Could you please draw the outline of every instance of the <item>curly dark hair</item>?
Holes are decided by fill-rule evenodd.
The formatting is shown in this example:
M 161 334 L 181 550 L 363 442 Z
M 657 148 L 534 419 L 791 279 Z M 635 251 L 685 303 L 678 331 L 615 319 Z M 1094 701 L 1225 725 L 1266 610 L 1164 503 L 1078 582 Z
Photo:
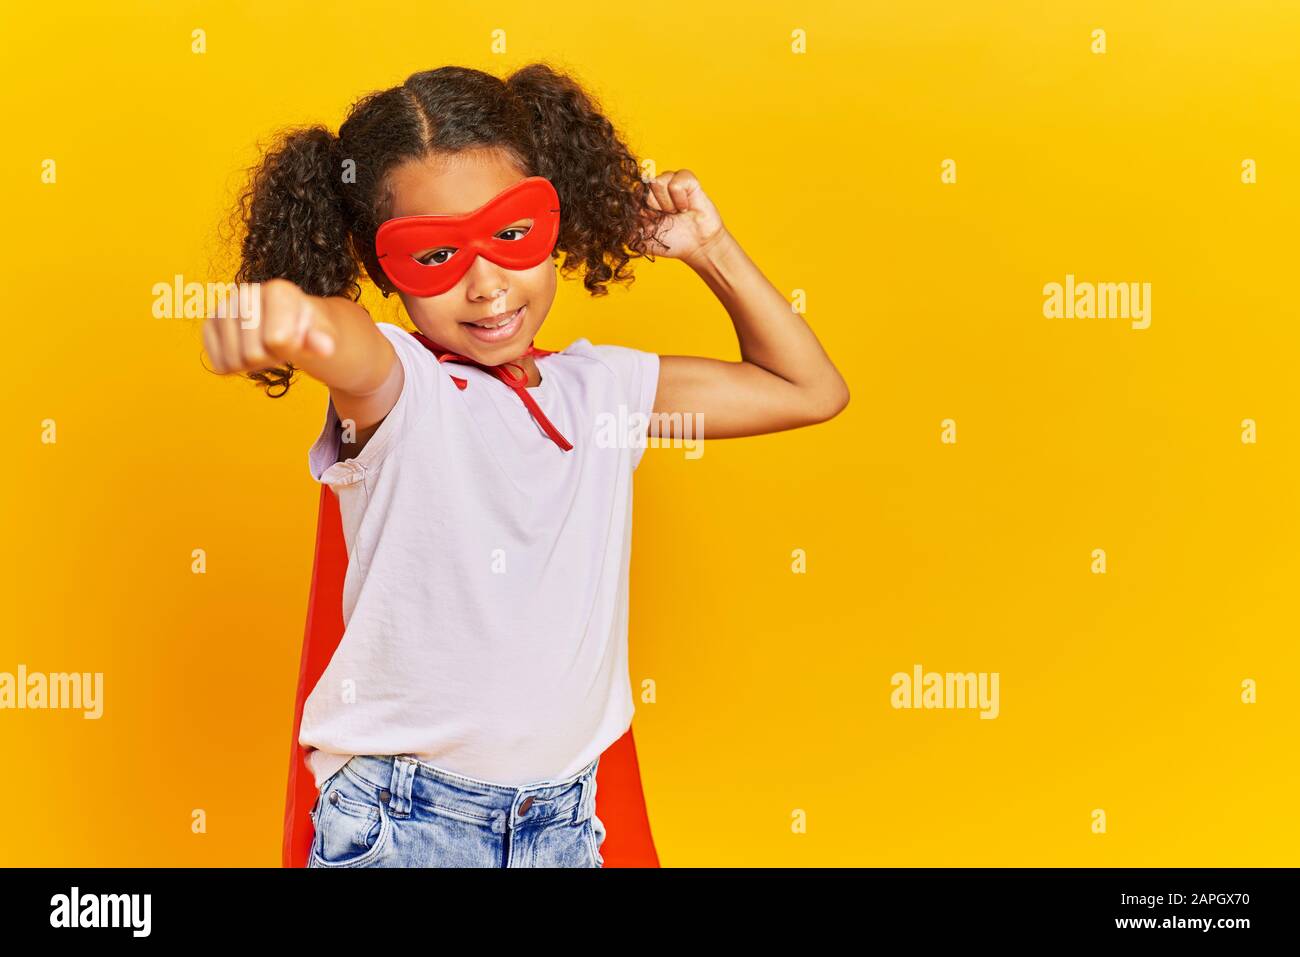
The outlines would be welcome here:
M 657 237 L 666 214 L 650 208 L 638 163 L 593 98 L 575 79 L 539 61 L 520 68 L 504 80 L 473 68 L 449 66 L 413 74 L 400 86 L 367 94 L 353 104 L 336 137 L 322 124 L 281 132 L 260 163 L 248 170 L 249 178 L 234 214 L 242 225 L 237 283 L 287 278 L 311 295 L 361 297 L 361 264 L 373 283 L 388 294 L 394 290 L 375 257 L 374 238 L 392 203 L 387 174 L 405 161 L 484 148 L 501 150 L 528 176 L 544 176 L 553 183 L 561 202 L 561 222 L 553 259 L 565 253 L 559 272 L 565 278 L 582 269 L 584 287 L 593 295 L 606 295 L 608 283 L 631 283 L 630 261 L 640 256 L 652 260 L 642 210 L 650 217 L 648 234 Z M 286 393 L 297 369 L 288 362 L 284 366 L 245 373 L 275 398 Z

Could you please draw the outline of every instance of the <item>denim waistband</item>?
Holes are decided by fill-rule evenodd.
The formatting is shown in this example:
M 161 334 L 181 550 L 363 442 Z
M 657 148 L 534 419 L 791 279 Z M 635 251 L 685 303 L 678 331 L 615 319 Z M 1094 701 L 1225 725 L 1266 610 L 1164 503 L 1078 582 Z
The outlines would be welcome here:
M 490 825 L 497 834 L 509 827 L 560 820 L 578 824 L 584 822 L 595 813 L 595 778 L 599 756 L 579 771 L 565 778 L 516 787 L 490 783 L 435 767 L 408 755 L 356 755 L 337 773 L 346 774 L 359 785 L 374 790 L 377 800 L 383 802 L 392 816 L 401 818 L 410 816 L 413 805 L 472 823 Z

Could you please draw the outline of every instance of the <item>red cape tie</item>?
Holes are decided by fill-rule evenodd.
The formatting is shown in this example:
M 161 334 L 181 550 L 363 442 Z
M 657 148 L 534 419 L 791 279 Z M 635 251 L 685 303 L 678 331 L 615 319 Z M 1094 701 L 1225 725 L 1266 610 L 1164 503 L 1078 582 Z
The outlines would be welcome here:
M 527 373 L 519 363 L 510 362 L 495 366 L 484 365 L 468 357 L 454 353 L 420 333 L 413 331 L 412 335 L 426 348 L 435 354 L 439 362 L 459 362 L 471 365 L 494 375 L 513 390 L 548 436 L 564 451 L 572 450 L 573 446 L 551 423 L 527 389 Z M 531 342 L 524 355 L 538 357 L 553 354 L 555 350 L 547 350 L 535 347 Z M 467 389 L 468 380 L 453 375 L 452 379 L 461 390 Z M 512 366 L 519 371 L 518 378 L 505 367 Z

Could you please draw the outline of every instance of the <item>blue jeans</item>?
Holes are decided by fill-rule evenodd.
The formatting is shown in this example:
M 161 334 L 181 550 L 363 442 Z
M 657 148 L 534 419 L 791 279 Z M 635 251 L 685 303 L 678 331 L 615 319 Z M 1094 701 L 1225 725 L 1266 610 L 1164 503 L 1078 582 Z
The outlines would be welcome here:
M 316 829 L 307 867 L 602 867 L 600 849 L 606 830 L 595 812 L 597 756 L 586 768 L 566 778 L 519 787 L 498 786 L 437 768 L 407 755 L 356 756 L 323 783 L 311 815 Z

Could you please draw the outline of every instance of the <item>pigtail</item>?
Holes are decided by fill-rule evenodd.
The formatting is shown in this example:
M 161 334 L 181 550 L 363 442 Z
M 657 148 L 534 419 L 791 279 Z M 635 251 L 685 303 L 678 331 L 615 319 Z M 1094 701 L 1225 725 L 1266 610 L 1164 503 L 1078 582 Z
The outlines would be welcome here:
M 342 170 L 335 136 L 320 125 L 287 132 L 251 172 L 249 184 L 239 199 L 238 213 L 244 223 L 240 265 L 236 274 L 236 282 L 248 283 L 280 278 L 292 281 L 310 295 L 360 298 L 359 267 L 351 249 L 347 216 L 340 185 Z M 262 384 L 269 396 L 280 397 L 287 391 L 296 369 L 290 362 L 281 367 L 247 372 L 247 377 Z
M 632 282 L 629 261 L 640 256 L 653 259 L 646 251 L 646 223 L 641 214 L 644 209 L 653 216 L 651 230 L 655 231 L 668 214 L 653 210 L 647 203 L 648 188 L 641 178 L 638 162 L 590 95 L 575 80 L 542 63 L 533 63 L 513 73 L 506 81 L 507 90 L 525 116 L 532 147 L 529 159 L 536 175 L 544 176 L 556 186 L 562 209 L 557 249 L 566 253 L 560 271 L 565 277 L 582 268 L 584 287 L 593 295 L 607 294 L 606 283 Z

